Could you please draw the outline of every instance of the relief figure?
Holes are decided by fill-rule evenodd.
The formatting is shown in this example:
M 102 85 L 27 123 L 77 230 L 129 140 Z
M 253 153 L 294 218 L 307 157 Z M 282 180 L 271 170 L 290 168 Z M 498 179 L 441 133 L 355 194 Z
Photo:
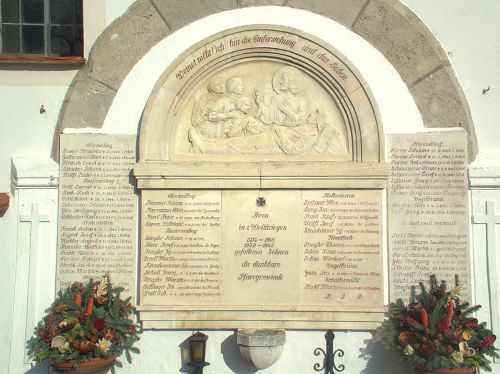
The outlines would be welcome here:
M 219 78 L 213 78 L 208 82 L 207 89 L 208 93 L 200 98 L 194 105 L 192 116 L 192 125 L 189 131 L 189 136 L 192 152 L 197 153 L 224 154 L 228 153 L 239 154 L 316 154 L 327 153 L 346 154 L 347 149 L 344 135 L 335 126 L 333 121 L 328 119 L 320 108 L 310 110 L 310 105 L 302 94 L 303 84 L 303 73 L 290 65 L 278 69 L 271 78 L 273 93 L 263 94 L 258 88 L 254 88 L 254 94 L 252 98 L 245 94 L 245 86 L 241 78 L 236 76 L 228 79 L 225 83 Z

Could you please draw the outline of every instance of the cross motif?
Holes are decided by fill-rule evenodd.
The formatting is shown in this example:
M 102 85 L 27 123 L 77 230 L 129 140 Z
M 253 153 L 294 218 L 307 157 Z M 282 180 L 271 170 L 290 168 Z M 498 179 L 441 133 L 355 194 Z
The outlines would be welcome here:
M 45 215 L 40 215 L 40 208 L 39 204 L 32 204 L 32 208 L 31 215 L 20 215 L 20 222 L 31 222 L 31 240 L 30 251 L 35 250 L 38 242 L 39 227 L 41 222 L 50 222 L 50 217 Z
M 37 270 L 39 254 L 37 249 L 39 241 L 39 233 L 42 222 L 50 222 L 50 216 L 40 214 L 40 208 L 39 204 L 32 204 L 31 209 L 31 214 L 20 216 L 20 221 L 30 223 L 30 242 L 29 257 L 28 290 L 27 294 L 28 298 L 28 308 L 27 315 L 34 319 L 34 312 L 37 287 Z M 31 335 L 32 329 L 27 327 L 25 332 L 27 340 Z
M 486 239 L 487 259 L 488 273 L 490 305 L 492 318 L 491 329 L 496 332 L 500 326 L 500 317 L 498 281 L 496 267 L 497 262 L 496 245 L 496 225 L 500 223 L 500 216 L 495 214 L 495 202 L 491 201 L 486 201 L 486 215 L 476 215 L 472 217 L 473 223 L 478 224 L 486 224 Z

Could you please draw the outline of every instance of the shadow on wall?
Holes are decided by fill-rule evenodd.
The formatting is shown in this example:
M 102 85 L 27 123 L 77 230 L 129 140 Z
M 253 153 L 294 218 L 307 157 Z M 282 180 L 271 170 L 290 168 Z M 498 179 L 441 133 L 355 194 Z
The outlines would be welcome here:
M 360 349 L 361 353 L 359 357 L 367 360 L 367 364 L 365 369 L 359 374 L 405 374 L 414 373 L 408 364 L 399 361 L 399 357 L 396 352 L 391 351 L 384 348 L 381 343 L 376 341 L 372 332 L 372 339 L 363 341 L 365 344 L 365 348 Z
M 178 346 L 180 350 L 181 363 L 181 367 L 179 368 L 179 372 L 182 373 L 191 373 L 193 369 L 192 367 L 188 366 L 189 358 L 189 341 L 190 337 L 188 337 Z
M 45 374 L 49 373 L 49 365 L 47 361 L 46 361 L 42 363 L 41 363 L 35 367 L 33 367 L 25 372 L 24 374 Z
M 224 360 L 226 364 L 234 373 L 243 374 L 252 374 L 258 371 L 254 366 L 242 359 L 240 354 L 235 333 L 224 340 L 221 345 L 221 351 Z

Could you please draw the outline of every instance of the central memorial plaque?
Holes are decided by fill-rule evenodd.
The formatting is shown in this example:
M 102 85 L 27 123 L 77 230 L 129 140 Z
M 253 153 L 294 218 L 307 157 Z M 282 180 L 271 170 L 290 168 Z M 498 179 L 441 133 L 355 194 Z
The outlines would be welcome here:
M 296 30 L 276 26 L 258 25 L 226 31 L 211 37 L 182 54 L 163 74 L 149 100 L 142 119 L 139 149 L 139 161 L 133 169 L 141 195 L 141 226 L 139 304 L 140 317 L 144 328 L 233 328 L 256 327 L 307 329 L 374 329 L 383 318 L 385 294 L 384 257 L 384 212 L 389 167 L 384 163 L 384 135 L 363 80 L 358 78 L 347 62 L 330 46 Z
M 263 190 L 259 191 L 233 190 L 167 190 L 143 192 L 143 218 L 141 276 L 141 307 L 163 305 L 182 306 L 187 310 L 211 309 L 214 305 L 232 310 L 244 307 L 248 309 L 283 311 L 297 309 L 307 311 L 323 310 L 336 311 L 378 311 L 383 303 L 382 226 L 382 190 Z

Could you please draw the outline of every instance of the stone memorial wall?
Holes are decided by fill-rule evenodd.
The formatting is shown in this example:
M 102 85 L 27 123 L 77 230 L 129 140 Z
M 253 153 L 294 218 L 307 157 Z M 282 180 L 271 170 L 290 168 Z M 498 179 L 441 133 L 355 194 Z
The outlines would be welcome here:
M 469 229 L 467 161 L 467 147 L 465 132 L 442 132 L 389 135 L 389 153 L 391 165 L 388 214 L 389 220 L 390 277 L 390 300 L 401 298 L 408 300 L 411 286 L 423 280 L 427 285 L 430 274 L 436 274 L 437 278 L 447 280 L 450 285 L 454 285 L 456 273 L 465 289 L 463 294 L 467 299 L 470 290 Z
M 136 136 L 122 135 L 80 134 L 62 134 L 60 140 L 60 175 L 57 274 L 57 288 L 63 288 L 78 280 L 87 280 L 109 273 L 113 283 L 125 287 L 125 292 L 135 298 L 136 287 L 137 196 L 134 191 L 134 184 L 130 174 L 136 159 Z
M 364 82 L 334 48 L 306 34 L 281 26 L 260 25 L 236 28 L 208 38 L 184 53 L 162 75 L 148 101 L 141 125 L 139 160 L 134 169 L 142 204 L 139 304 L 140 317 L 146 328 L 232 328 L 253 327 L 372 329 L 383 319 L 386 277 L 384 273 L 384 211 L 388 173 L 383 151 L 384 135 Z
M 143 217 L 140 296 L 142 309 L 153 308 L 158 305 L 181 306 L 189 311 L 225 307 L 229 310 L 234 308 L 279 311 L 298 309 L 306 311 L 380 311 L 383 304 L 382 190 L 263 190 L 259 191 L 225 190 L 165 190 L 161 191 L 143 191 Z

